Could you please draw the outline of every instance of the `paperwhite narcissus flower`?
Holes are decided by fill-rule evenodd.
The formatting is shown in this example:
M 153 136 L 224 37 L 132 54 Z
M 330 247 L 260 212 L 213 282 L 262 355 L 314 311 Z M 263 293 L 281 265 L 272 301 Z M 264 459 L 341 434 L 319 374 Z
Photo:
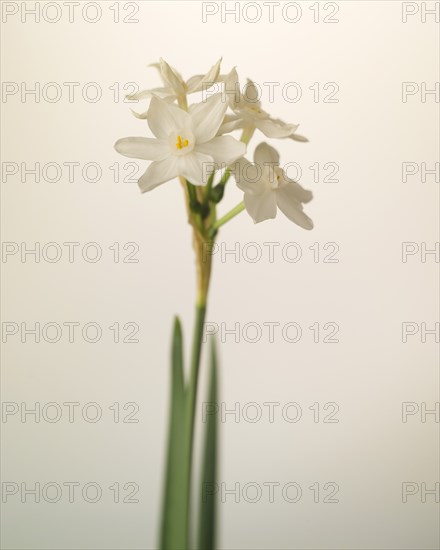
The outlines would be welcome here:
M 266 143 L 261 143 L 256 149 L 254 155 L 255 165 L 243 158 L 236 162 L 233 169 L 237 185 L 244 193 L 244 203 L 247 211 L 256 223 L 276 217 L 278 207 L 292 222 L 307 230 L 313 229 L 313 222 L 303 211 L 302 204 L 310 201 L 313 197 L 311 191 L 306 190 L 296 182 L 287 177 L 279 164 L 279 155 L 277 151 Z
M 288 124 L 279 119 L 272 118 L 267 112 L 262 109 L 261 102 L 258 98 L 258 91 L 254 83 L 249 78 L 242 94 L 239 89 L 238 74 L 234 68 L 229 74 L 222 77 L 224 84 L 226 94 L 231 108 L 235 113 L 235 117 L 229 117 L 221 127 L 220 132 L 223 133 L 244 127 L 250 135 L 255 129 L 259 129 L 264 135 L 270 138 L 290 138 L 299 141 L 309 141 L 304 137 L 295 133 L 299 125 L 293 124 Z
M 138 182 L 142 192 L 150 191 L 159 185 L 180 175 L 195 185 L 206 185 L 207 177 L 214 163 L 218 165 L 230 165 L 246 153 L 246 145 L 231 136 L 216 136 L 225 114 L 227 104 L 221 94 L 216 94 L 204 102 L 192 105 L 188 112 L 171 103 L 155 97 L 151 101 L 147 119 L 149 127 L 156 138 L 134 137 L 124 138 L 117 141 L 114 147 L 118 152 L 128 157 L 153 161 Z
M 128 99 L 135 100 L 145 99 L 156 96 L 171 102 L 177 100 L 179 104 L 185 102 L 186 95 L 202 91 L 207 87 L 211 86 L 218 81 L 220 68 L 221 58 L 211 68 L 205 75 L 196 75 L 192 77 L 185 82 L 178 71 L 161 58 L 159 63 L 151 64 L 158 69 L 163 82 L 165 86 L 138 92 L 128 96 Z M 147 118 L 147 112 L 140 114 L 133 112 L 137 118 Z

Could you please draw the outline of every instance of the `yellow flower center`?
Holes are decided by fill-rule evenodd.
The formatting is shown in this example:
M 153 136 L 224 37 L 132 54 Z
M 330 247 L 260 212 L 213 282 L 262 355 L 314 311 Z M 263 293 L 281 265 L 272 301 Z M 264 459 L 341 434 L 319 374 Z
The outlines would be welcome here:
M 180 150 L 185 147 L 187 147 L 189 143 L 188 139 L 186 139 L 182 141 L 182 137 L 179 135 L 178 134 L 176 145 L 176 147 Z

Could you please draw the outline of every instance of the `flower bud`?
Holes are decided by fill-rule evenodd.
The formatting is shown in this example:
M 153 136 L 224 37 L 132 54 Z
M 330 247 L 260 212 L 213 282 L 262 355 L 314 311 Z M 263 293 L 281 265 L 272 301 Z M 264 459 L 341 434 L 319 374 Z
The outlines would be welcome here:
M 210 200 L 215 203 L 219 203 L 222 199 L 224 194 L 224 188 L 225 188 L 224 184 L 217 184 L 211 191 L 210 196 Z

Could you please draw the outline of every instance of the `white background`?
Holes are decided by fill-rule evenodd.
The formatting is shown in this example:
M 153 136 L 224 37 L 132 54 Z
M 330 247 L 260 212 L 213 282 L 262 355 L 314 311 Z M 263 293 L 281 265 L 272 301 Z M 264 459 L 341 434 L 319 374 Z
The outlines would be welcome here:
M 2 96 L 2 163 L 38 163 L 96 162 L 103 170 L 97 183 L 86 182 L 79 171 L 70 183 L 66 169 L 56 183 L 16 174 L 3 179 L 3 241 L 30 248 L 52 242 L 99 243 L 104 257 L 94 264 L 83 260 L 80 251 L 69 264 L 66 250 L 57 264 L 18 254 L 3 257 L 3 323 L 96 322 L 104 329 L 101 341 L 90 345 L 79 336 L 70 344 L 65 332 L 58 343 L 20 341 L 20 334 L 9 337 L 3 348 L 3 400 L 30 408 L 35 404 L 80 402 L 74 422 L 69 423 L 65 406 L 60 422 L 34 421 L 33 416 L 3 415 L 3 481 L 27 485 L 70 482 L 101 484 L 104 496 L 95 504 L 83 501 L 80 490 L 71 504 L 65 491 L 57 504 L 12 494 L 2 506 L 4 517 L 3 546 L 9 549 L 154 549 L 157 542 L 169 394 L 169 344 L 173 315 L 183 318 L 187 356 L 193 319 L 194 271 L 191 238 L 179 182 L 173 181 L 144 196 L 134 183 L 115 183 L 111 166 L 127 162 L 112 149 L 119 137 L 149 135 L 146 123 L 133 118 L 122 87 L 132 81 L 142 89 L 160 85 L 157 73 L 146 65 L 163 57 L 188 77 L 205 71 L 222 55 L 222 73 L 236 65 L 241 79 L 279 83 L 273 104 L 263 92 L 263 108 L 286 121 L 298 123 L 309 144 L 272 140 L 284 163 L 297 162 L 302 168 L 301 184 L 314 191 L 315 199 L 305 208 L 316 224 L 313 232 L 305 232 L 282 217 L 255 226 L 245 212 L 220 231 L 219 244 L 238 251 L 238 256 L 216 254 L 207 321 L 230 328 L 252 322 L 262 326 L 261 340 L 251 344 L 254 333 L 240 331 L 238 344 L 230 334 L 221 345 L 221 400 L 227 409 L 239 408 L 238 423 L 231 414 L 222 425 L 219 481 L 229 489 L 252 482 L 262 487 L 261 499 L 253 504 L 240 493 L 240 503 L 228 494 L 223 504 L 219 495 L 219 549 L 435 549 L 439 541 L 438 506 L 432 493 L 422 502 L 421 483 L 432 489 L 438 480 L 438 417 L 420 412 L 438 406 L 438 349 L 432 333 L 423 343 L 420 331 L 402 343 L 402 323 L 424 323 L 431 330 L 438 321 L 437 255 L 421 255 L 422 243 L 433 250 L 438 236 L 438 182 L 432 174 L 421 180 L 421 162 L 431 170 L 438 159 L 438 93 L 424 96 L 420 89 L 438 86 L 438 27 L 432 14 L 422 20 L 422 4 L 393 1 L 337 2 L 336 24 L 322 21 L 332 7 L 320 1 L 318 23 L 311 3 L 303 1 L 297 23 L 293 6 L 283 19 L 281 1 L 271 23 L 266 7 L 255 23 L 255 6 L 222 20 L 222 3 L 209 3 L 219 10 L 202 22 L 202 2 L 138 2 L 137 23 L 114 22 L 114 2 L 100 2 L 102 14 L 96 24 L 84 21 L 80 5 L 71 24 L 65 6 L 59 22 L 22 18 L 21 7 L 2 24 L 2 81 L 17 84 L 19 93 Z M 140 326 L 137 344 L 113 343 L 109 325 L 133 322 Z M 270 343 L 266 322 L 299 323 L 303 333 L 298 343 L 288 343 L 278 327 Z M 139 263 L 115 263 L 109 245 L 137 242 Z M 137 402 L 139 423 L 115 423 L 109 405 Z M 137 483 L 139 503 L 114 503 L 110 484 Z M 339 423 L 314 422 L 311 404 L 337 403 Z M 314 342 L 311 324 L 338 323 L 337 343 Z M 57 82 L 64 92 L 55 103 L 20 91 Z M 338 163 L 337 182 L 314 181 L 312 164 Z M 322 247 L 330 242 L 338 244 L 337 263 L 315 262 L 310 246 Z M 316 100 L 310 87 L 317 82 L 320 90 L 328 81 L 338 84 L 337 104 Z M 96 401 L 103 409 L 103 419 L 93 424 L 82 419 L 81 406 Z M 295 504 L 283 499 L 280 487 L 292 481 L 302 486 L 302 498 Z M 303 417 L 295 423 L 286 421 L 280 411 L 291 401 L 300 404 Z M 295 242 L 301 247 L 302 257 L 296 264 L 285 260 L 281 252 L 285 244 Z M 224 213 L 243 198 L 231 180 L 221 209 Z M 294 81 L 302 88 L 301 100 L 290 103 L 279 90 Z M 103 98 L 92 104 L 81 93 L 88 82 L 98 83 Z M 338 483 L 337 503 L 323 503 L 325 482 Z M 420 171 L 402 182 L 402 166 L 406 162 L 416 163 Z M 420 490 L 402 503 L 402 486 L 413 481 Z M 403 242 L 415 243 L 420 250 L 402 262 Z M 403 402 L 414 403 L 420 410 L 402 422 Z M 413 82 L 419 91 L 402 100 L 403 82 Z M 251 401 L 263 411 L 259 422 L 249 422 Z M 269 502 L 267 482 L 280 483 L 273 502 Z M 263 257 L 254 263 L 249 242 L 257 243 Z M 79 82 L 71 103 L 64 82 Z M 280 403 L 270 423 L 266 402 Z M 322 490 L 317 504 L 309 487 L 316 482 Z M 121 19 L 132 11 L 127 2 L 119 2 Z M 270 263 L 267 242 L 280 243 Z M 249 148 L 249 154 L 264 137 L 257 132 Z M 207 380 L 202 373 L 199 414 Z M 402 12 L 418 11 L 402 22 Z

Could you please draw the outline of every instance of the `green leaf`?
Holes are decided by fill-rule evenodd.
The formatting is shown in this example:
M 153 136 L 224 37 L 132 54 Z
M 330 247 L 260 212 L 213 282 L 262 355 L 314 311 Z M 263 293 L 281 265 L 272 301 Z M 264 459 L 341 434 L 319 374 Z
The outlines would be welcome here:
M 187 523 L 187 501 L 183 496 L 186 490 L 186 480 L 187 472 L 181 456 L 184 440 L 185 389 L 184 382 L 183 343 L 181 325 L 179 320 L 176 316 L 174 324 L 172 346 L 172 371 L 171 402 L 167 459 L 162 517 L 160 549 L 165 550 L 186 550 Z
M 210 376 L 208 398 L 207 421 L 205 434 L 203 464 L 202 469 L 199 522 L 199 533 L 198 550 L 213 550 L 215 546 L 215 538 L 216 500 L 218 488 L 217 481 L 217 437 L 218 425 L 217 414 L 218 410 L 217 393 L 217 357 L 215 344 L 215 340 L 211 339 L 211 355 Z

